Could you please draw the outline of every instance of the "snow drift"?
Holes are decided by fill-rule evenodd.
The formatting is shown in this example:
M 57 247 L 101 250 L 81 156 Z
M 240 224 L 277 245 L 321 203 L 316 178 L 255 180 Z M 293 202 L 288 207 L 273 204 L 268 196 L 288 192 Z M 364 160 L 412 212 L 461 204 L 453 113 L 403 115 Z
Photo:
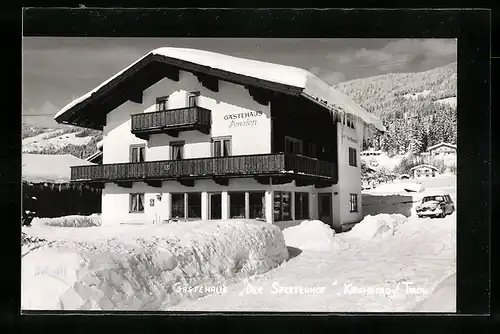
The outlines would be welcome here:
M 72 228 L 64 228 L 63 240 L 53 241 L 25 255 L 22 259 L 22 309 L 73 310 L 161 310 L 182 300 L 198 298 L 208 293 L 206 288 L 238 281 L 255 274 L 261 274 L 279 265 L 289 257 L 282 233 L 278 227 L 264 222 L 248 220 L 229 220 L 225 221 L 206 221 L 139 226 L 93 227 L 86 229 L 73 229 L 84 233 L 68 233 Z
M 452 274 L 439 283 L 430 296 L 417 305 L 413 311 L 416 312 L 456 312 L 456 298 L 457 294 L 456 279 L 456 274 Z
M 374 216 L 366 216 L 361 222 L 357 224 L 348 232 L 346 232 L 345 236 L 364 240 L 383 239 L 394 235 L 400 225 L 405 223 L 408 221 L 407 217 L 400 214 L 379 214 Z
M 298 225 L 290 227 L 283 230 L 283 233 L 285 240 L 287 246 L 295 247 L 302 250 L 325 251 L 338 251 L 347 247 L 348 247 L 348 244 L 341 244 L 339 239 L 335 238 L 335 231 L 329 227 L 329 226 L 318 220 L 307 220 Z
M 97 214 L 92 214 L 94 215 L 87 216 L 73 215 L 61 217 L 53 218 L 34 218 L 31 224 L 33 226 L 46 226 L 69 227 L 84 227 L 101 226 L 101 216 Z

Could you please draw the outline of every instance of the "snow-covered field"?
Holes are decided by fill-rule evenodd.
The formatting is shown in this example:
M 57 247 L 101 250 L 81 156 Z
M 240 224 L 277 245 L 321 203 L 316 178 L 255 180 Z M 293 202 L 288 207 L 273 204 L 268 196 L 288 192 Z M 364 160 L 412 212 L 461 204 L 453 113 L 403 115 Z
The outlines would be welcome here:
M 440 99 L 435 101 L 435 103 L 446 104 L 451 107 L 454 108 L 456 108 L 457 104 L 457 98 L 455 97 L 450 97 L 448 98 Z
M 34 151 L 51 148 L 58 149 L 63 147 L 69 144 L 78 145 L 86 145 L 92 140 L 93 136 L 81 137 L 77 137 L 75 136 L 82 131 L 78 131 L 71 133 L 63 133 L 63 130 L 59 129 L 54 129 L 35 136 L 26 138 L 22 140 L 22 152 Z

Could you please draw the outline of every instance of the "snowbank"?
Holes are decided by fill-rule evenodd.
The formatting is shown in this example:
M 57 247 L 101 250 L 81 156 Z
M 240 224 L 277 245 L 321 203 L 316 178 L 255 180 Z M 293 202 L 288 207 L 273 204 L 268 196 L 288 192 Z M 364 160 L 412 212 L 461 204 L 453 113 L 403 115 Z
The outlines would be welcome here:
M 50 230 L 59 240 L 50 242 L 45 246 L 32 251 L 22 258 L 22 309 L 77 310 L 83 309 L 106 310 L 160 310 L 184 299 L 191 299 L 215 292 L 223 293 L 225 284 L 238 281 L 255 274 L 261 274 L 279 265 L 288 258 L 288 251 L 279 227 L 263 222 L 248 220 L 229 220 L 225 221 L 206 221 L 139 226 L 95 227 L 80 229 L 39 228 L 32 231 L 42 234 L 42 230 Z
M 31 224 L 33 226 L 47 226 L 70 227 L 84 227 L 101 226 L 101 216 L 97 214 L 92 214 L 94 215 L 86 216 L 72 215 L 68 216 L 53 218 L 34 218 Z
M 287 228 L 283 230 L 283 233 L 285 240 L 287 246 L 291 246 L 303 250 L 326 251 L 338 251 L 347 247 L 347 244 L 341 244 L 337 238 L 335 238 L 335 231 L 329 227 L 329 226 L 318 220 L 306 220 L 299 225 Z
M 378 194 L 382 193 L 387 194 L 396 194 L 412 192 L 421 192 L 425 190 L 425 187 L 419 182 L 407 182 L 395 181 L 392 183 L 385 183 L 377 185 L 377 187 L 365 192 L 370 193 Z
M 345 233 L 345 236 L 363 240 L 384 239 L 394 235 L 397 230 L 399 225 L 406 223 L 409 220 L 404 216 L 400 214 L 380 214 L 373 216 L 366 216 L 361 222 L 357 224 L 349 231 Z
M 26 154 L 22 154 L 22 175 L 23 181 L 34 183 L 65 183 L 70 181 L 71 173 L 71 166 L 88 165 L 93 165 L 93 163 L 80 159 L 70 154 L 60 155 L 27 154 Z
M 453 274 L 444 279 L 434 290 L 430 295 L 430 296 L 417 305 L 413 311 L 416 312 L 456 312 L 456 301 L 457 293 L 456 278 L 456 274 Z

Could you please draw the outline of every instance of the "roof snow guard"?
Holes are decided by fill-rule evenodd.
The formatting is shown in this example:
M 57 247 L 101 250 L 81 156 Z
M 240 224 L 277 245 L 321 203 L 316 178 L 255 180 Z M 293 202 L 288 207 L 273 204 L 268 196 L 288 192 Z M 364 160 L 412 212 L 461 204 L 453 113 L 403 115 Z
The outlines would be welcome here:
M 304 97 L 334 112 L 345 112 L 358 117 L 366 124 L 380 131 L 386 131 L 380 119 L 368 113 L 351 99 L 333 88 L 306 70 L 294 67 L 241 58 L 206 51 L 191 49 L 166 47 L 153 50 L 91 91 L 68 104 L 55 115 L 55 120 L 60 123 L 71 124 L 93 128 L 102 129 L 105 123 L 105 114 L 111 111 L 134 96 L 140 95 L 143 91 L 163 78 L 168 77 L 174 80 L 178 81 L 178 69 L 194 73 L 198 75 L 208 75 L 226 81 L 244 85 L 251 85 L 278 92 Z

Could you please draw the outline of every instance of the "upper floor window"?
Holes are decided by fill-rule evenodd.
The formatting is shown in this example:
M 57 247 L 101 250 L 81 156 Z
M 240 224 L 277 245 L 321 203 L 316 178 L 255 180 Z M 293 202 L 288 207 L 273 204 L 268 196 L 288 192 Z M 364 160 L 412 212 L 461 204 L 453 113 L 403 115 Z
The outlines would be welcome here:
M 145 145 L 131 145 L 130 148 L 130 162 L 134 163 L 137 162 L 144 162 L 145 160 Z
M 231 154 L 231 138 L 227 137 L 223 138 L 214 138 L 212 139 L 213 143 L 213 148 L 212 152 L 214 157 L 221 157 L 230 156 Z
M 156 99 L 157 111 L 164 111 L 168 109 L 168 96 L 163 96 L 165 97 L 159 97 Z
M 314 143 L 309 143 L 309 156 L 312 157 L 316 157 L 317 155 L 316 144 Z
M 357 155 L 356 149 L 349 147 L 349 165 L 352 166 L 357 167 L 357 159 L 356 155 Z
M 296 154 L 302 154 L 303 152 L 303 144 L 302 140 L 286 136 L 285 139 L 285 153 Z
M 184 141 L 175 141 L 177 142 L 172 142 L 170 143 L 171 151 L 171 160 L 180 160 L 184 158 L 183 151 L 184 145 Z
M 200 93 L 198 92 L 191 92 L 187 94 L 187 103 L 188 107 L 194 107 L 199 105 L 199 99 Z
M 346 122 L 345 124 L 349 127 L 353 129 L 355 129 L 354 120 L 354 119 L 353 115 L 349 114 L 347 114 L 346 117 Z

